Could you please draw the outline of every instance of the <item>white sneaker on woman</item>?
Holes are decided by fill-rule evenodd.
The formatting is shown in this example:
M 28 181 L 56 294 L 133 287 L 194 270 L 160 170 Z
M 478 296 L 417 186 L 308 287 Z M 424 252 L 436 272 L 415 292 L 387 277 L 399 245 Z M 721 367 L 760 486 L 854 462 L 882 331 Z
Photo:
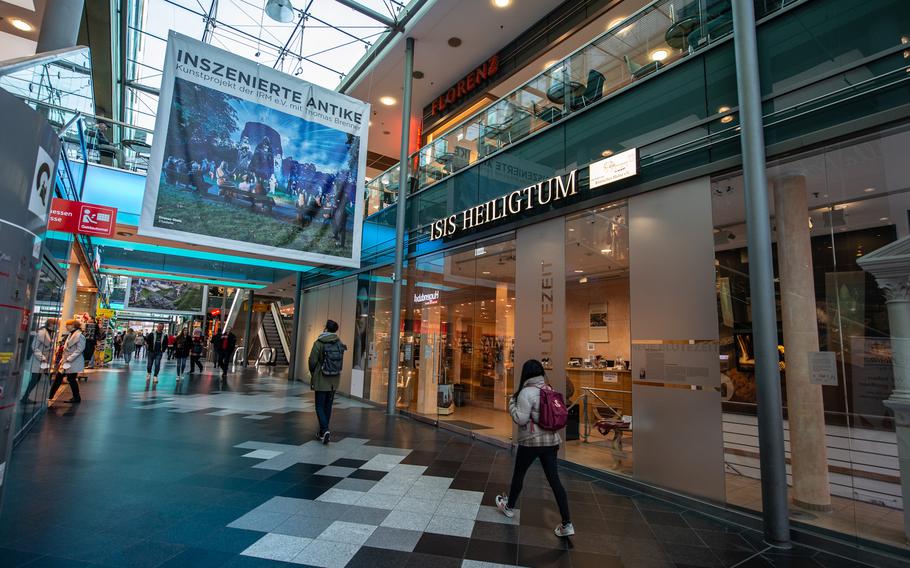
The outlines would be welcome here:
M 561 537 L 566 537 L 571 536 L 575 534 L 575 530 L 573 525 L 570 521 L 570 523 L 561 524 L 556 527 L 555 532 L 556 536 Z
M 495 502 L 497 507 L 506 517 L 510 518 L 514 518 L 514 510 L 508 507 L 508 498 L 504 495 L 497 495 L 495 498 Z

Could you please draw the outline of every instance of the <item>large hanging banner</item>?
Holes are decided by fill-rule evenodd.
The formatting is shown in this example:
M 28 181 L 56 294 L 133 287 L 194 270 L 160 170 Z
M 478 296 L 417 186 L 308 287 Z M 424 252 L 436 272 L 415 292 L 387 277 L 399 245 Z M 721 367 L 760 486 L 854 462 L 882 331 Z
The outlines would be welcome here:
M 155 131 L 139 229 L 142 235 L 302 261 L 328 263 L 359 268 L 369 105 L 171 31 L 169 35 Z

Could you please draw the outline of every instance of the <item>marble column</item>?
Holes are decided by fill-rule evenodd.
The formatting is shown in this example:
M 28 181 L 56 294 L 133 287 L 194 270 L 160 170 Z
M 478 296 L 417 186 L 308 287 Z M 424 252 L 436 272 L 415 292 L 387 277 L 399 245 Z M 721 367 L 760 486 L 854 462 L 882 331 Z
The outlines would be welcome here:
M 781 310 L 786 366 L 787 416 L 789 426 L 793 503 L 807 509 L 825 511 L 831 510 L 822 386 L 810 383 L 809 353 L 819 351 L 818 330 L 805 176 L 799 175 L 786 175 L 774 180 L 775 218 L 781 301 Z
M 440 305 L 423 305 L 420 334 L 420 359 L 418 375 L 418 382 L 417 413 L 435 416 L 437 412 L 437 401 L 439 377 L 438 377 L 439 345 L 441 313 Z
M 884 401 L 884 405 L 893 411 L 895 417 L 901 485 L 904 504 L 904 536 L 910 543 L 910 510 L 907 506 L 907 498 L 910 494 L 910 263 L 905 259 L 901 275 L 876 278 L 878 284 L 885 294 L 888 313 L 891 338 L 892 362 L 895 388 L 888 399 Z
M 81 266 L 78 262 L 73 262 L 72 257 L 68 268 L 64 294 L 61 309 L 61 317 L 64 320 L 73 318 L 78 292 L 78 282 Z M 63 321 L 58 329 L 63 329 Z

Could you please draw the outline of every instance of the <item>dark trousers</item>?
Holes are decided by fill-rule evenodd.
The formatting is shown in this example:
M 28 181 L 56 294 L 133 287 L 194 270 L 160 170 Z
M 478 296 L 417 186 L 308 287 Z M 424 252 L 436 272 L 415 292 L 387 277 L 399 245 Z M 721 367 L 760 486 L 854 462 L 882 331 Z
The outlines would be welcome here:
M 73 399 L 77 401 L 81 399 L 77 377 L 77 373 L 66 373 L 65 377 L 71 389 Z M 61 385 L 64 378 L 64 373 L 57 373 L 48 396 L 49 399 L 52 399 Z
M 218 351 L 218 367 L 221 368 L 223 377 L 227 375 L 228 365 L 229 367 L 231 354 L 229 351 Z
M 547 480 L 555 496 L 562 519 L 563 524 L 570 522 L 570 516 L 567 495 L 558 475 L 557 460 L 558 445 L 536 447 L 519 445 L 517 452 L 508 500 L 508 507 L 514 508 L 522 490 L 524 478 L 528 470 L 535 460 L 539 458 Z
M 45 373 L 41 372 L 32 372 L 25 391 L 21 398 L 23 402 L 28 400 L 30 395 L 38 384 Z
M 159 351 L 160 352 L 154 352 L 150 350 L 147 357 L 147 374 L 153 374 L 156 378 L 160 371 L 162 357 L 163 353 Z
M 195 366 L 198 366 L 200 372 L 204 371 L 203 366 L 201 361 L 202 355 L 200 354 L 192 354 L 190 358 L 190 365 L 189 372 L 193 374 Z
M 315 408 L 319 425 L 319 432 L 320 436 L 325 432 L 329 430 L 329 422 L 330 422 L 335 391 L 315 391 Z

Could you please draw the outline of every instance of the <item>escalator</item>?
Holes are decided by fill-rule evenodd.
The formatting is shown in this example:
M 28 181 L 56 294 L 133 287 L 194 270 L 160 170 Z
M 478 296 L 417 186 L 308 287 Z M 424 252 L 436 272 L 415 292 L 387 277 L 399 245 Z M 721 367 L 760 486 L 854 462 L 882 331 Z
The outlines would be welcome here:
M 266 344 L 264 347 L 274 348 L 276 352 L 276 358 L 274 363 L 277 365 L 289 365 L 288 354 L 286 351 L 286 340 L 283 341 L 282 334 L 284 331 L 283 327 L 279 330 L 278 326 L 284 324 L 280 320 L 276 321 L 276 314 L 279 319 L 280 316 L 272 303 L 271 309 L 262 315 L 261 328 Z

